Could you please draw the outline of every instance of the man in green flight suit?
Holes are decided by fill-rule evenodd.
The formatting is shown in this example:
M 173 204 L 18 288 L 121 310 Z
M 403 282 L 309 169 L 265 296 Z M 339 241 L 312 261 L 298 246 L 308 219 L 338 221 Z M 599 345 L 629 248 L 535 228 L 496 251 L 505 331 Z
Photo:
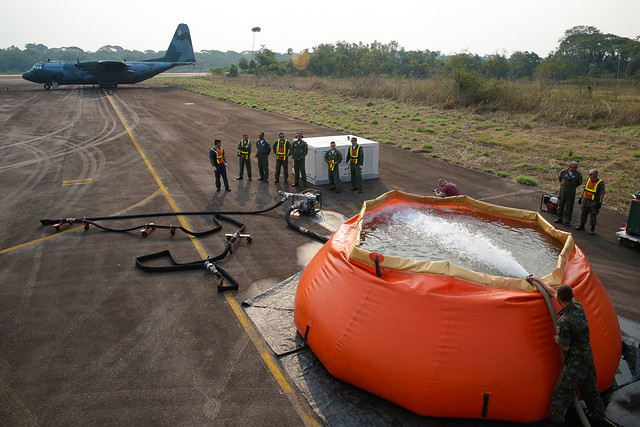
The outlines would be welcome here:
M 250 157 L 251 151 L 251 143 L 248 139 L 248 135 L 246 133 L 238 144 L 239 170 L 239 176 L 235 179 L 242 180 L 243 178 L 244 167 L 246 166 L 247 173 L 249 182 L 252 180 L 251 167 Z
M 336 190 L 336 194 L 341 192 L 341 182 L 340 178 L 339 165 L 343 160 L 341 152 L 336 148 L 336 143 L 333 141 L 331 141 L 330 145 L 331 149 L 325 152 L 324 160 L 328 167 L 329 186 L 329 190 Z
M 286 184 L 289 173 L 288 168 L 288 157 L 290 154 L 290 145 L 289 141 L 285 139 L 283 132 L 279 132 L 279 139 L 274 143 L 273 148 L 274 153 L 276 157 L 275 178 L 275 182 L 278 183 L 279 181 L 280 169 L 283 168 L 283 179 Z
M 351 182 L 351 191 L 355 191 L 358 190 L 358 194 L 363 194 L 363 184 L 361 172 L 364 161 L 364 150 L 357 143 L 357 137 L 351 137 L 351 146 L 347 151 L 350 168 Z
M 293 186 L 298 186 L 300 183 L 300 175 L 302 179 L 302 186 L 307 188 L 306 171 L 305 162 L 305 158 L 308 152 L 308 144 L 301 138 L 303 137 L 302 133 L 296 133 L 296 139 L 291 145 L 291 155 L 293 159 L 294 163 L 294 174 L 295 180 Z
M 268 158 L 271 151 L 271 147 L 269 142 L 264 137 L 264 132 L 260 132 L 256 144 L 256 149 L 257 151 L 256 156 L 258 159 L 258 166 L 260 178 L 257 180 L 268 182 L 268 177 L 269 173 L 268 166 Z
M 578 163 L 572 160 L 567 169 L 561 171 L 559 175 L 560 189 L 558 193 L 557 219 L 553 223 L 564 223 L 564 225 L 568 227 L 571 225 L 571 221 L 576 193 L 576 188 L 582 184 L 582 175 L 578 170 Z

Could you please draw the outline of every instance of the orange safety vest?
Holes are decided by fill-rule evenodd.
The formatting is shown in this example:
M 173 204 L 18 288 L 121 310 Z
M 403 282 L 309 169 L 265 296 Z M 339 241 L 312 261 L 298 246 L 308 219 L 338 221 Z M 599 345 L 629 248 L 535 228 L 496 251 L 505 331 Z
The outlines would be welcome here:
M 213 147 L 212 146 L 212 150 L 215 152 L 216 156 L 216 164 L 220 164 L 224 163 L 224 152 L 222 148 L 221 148 L 218 150 Z
M 283 144 L 279 144 L 281 140 L 278 140 L 277 149 L 277 160 L 281 160 L 282 161 L 286 159 L 286 150 L 288 143 L 287 139 L 286 141 L 285 139 Z
M 350 147 L 350 162 L 357 165 L 360 147 L 359 144 L 355 150 L 355 155 L 353 146 Z
M 583 196 L 585 199 L 594 200 L 597 190 L 597 188 L 599 184 L 603 180 L 598 180 L 598 181 L 594 183 L 589 178 L 585 184 Z
M 246 145 L 244 140 L 243 139 L 240 143 L 241 147 L 242 147 L 240 151 L 242 158 L 246 160 L 249 156 L 249 152 L 248 150 L 250 146 L 250 140 L 246 141 Z

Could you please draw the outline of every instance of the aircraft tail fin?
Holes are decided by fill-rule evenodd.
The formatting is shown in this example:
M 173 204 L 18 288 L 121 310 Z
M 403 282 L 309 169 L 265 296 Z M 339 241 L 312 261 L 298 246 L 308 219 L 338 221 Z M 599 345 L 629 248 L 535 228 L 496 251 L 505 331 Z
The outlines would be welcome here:
M 195 64 L 196 62 L 189 30 L 188 26 L 185 24 L 179 24 L 164 57 L 143 61 L 146 62 L 165 62 L 187 64 Z

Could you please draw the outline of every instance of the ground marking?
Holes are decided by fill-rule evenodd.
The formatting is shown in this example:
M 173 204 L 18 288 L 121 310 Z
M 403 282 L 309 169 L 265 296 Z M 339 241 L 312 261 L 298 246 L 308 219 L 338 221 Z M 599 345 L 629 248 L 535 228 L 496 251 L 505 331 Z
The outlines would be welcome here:
M 79 185 L 83 185 L 92 183 L 93 179 L 94 178 L 87 178 L 83 179 L 71 180 L 66 180 L 62 182 L 62 186 Z

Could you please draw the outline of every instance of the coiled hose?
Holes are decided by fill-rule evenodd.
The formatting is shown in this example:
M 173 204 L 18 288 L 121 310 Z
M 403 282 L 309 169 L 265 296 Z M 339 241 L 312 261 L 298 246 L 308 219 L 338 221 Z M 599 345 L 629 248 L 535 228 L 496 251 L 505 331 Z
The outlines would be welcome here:
M 329 239 L 314 232 L 305 228 L 296 225 L 292 223 L 291 217 L 291 213 L 297 210 L 298 206 L 294 204 L 286 211 L 285 218 L 287 223 L 289 227 L 303 234 L 311 237 L 323 244 L 327 242 Z

